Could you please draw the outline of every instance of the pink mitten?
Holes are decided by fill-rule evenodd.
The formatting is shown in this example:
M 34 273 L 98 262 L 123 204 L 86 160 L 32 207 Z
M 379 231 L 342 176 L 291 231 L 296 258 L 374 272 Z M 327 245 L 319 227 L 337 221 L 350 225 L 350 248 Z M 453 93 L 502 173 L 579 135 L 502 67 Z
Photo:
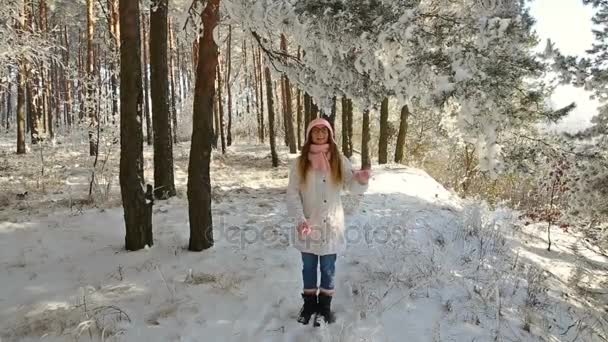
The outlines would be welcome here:
M 311 229 L 307 221 L 306 220 L 299 224 L 299 225 L 297 228 L 298 233 L 302 235 L 302 236 L 306 236 L 310 234 L 311 233 Z
M 354 174 L 354 178 L 361 184 L 367 184 L 371 176 L 371 172 L 369 169 L 365 169 L 363 170 L 355 171 Z

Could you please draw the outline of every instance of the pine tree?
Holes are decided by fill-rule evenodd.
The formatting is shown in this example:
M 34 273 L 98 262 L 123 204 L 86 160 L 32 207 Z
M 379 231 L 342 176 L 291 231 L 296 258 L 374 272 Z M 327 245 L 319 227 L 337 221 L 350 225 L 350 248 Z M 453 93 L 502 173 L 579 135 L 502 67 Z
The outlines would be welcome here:
M 220 0 L 209 0 L 201 14 L 203 25 L 203 32 L 199 41 L 193 116 L 193 125 L 191 147 L 188 171 L 188 183 L 187 187 L 190 229 L 189 251 L 200 251 L 212 247 L 214 243 L 213 236 L 213 224 L 211 212 L 211 189 L 210 170 L 213 105 L 215 96 L 215 84 L 216 70 L 218 63 L 218 48 L 213 36 L 213 32 L 219 21 L 219 12 Z
M 380 128 L 378 158 L 378 164 L 386 164 L 388 159 L 388 114 L 389 116 L 388 109 L 388 98 L 384 98 L 381 104 L 380 119 Z
M 168 0 L 156 0 L 151 3 L 150 14 L 150 32 L 149 36 L 150 56 L 150 85 L 152 110 L 154 153 L 154 194 L 156 199 L 166 199 L 176 195 L 174 180 L 173 153 L 169 99 L 168 37 Z
M 397 140 L 396 144 L 395 157 L 394 159 L 395 163 L 402 163 L 404 156 L 405 144 L 408 127 L 409 109 L 408 105 L 404 105 L 401 110 L 399 131 Z
M 153 245 L 152 224 L 152 211 L 153 197 L 151 185 L 145 186 L 143 171 L 144 160 L 143 155 L 142 112 L 143 99 L 142 80 L 139 1 L 119 0 L 119 17 L 121 29 L 120 97 L 121 103 L 120 142 L 121 146 L 120 157 L 120 183 L 126 230 L 125 244 L 127 250 L 138 250 Z

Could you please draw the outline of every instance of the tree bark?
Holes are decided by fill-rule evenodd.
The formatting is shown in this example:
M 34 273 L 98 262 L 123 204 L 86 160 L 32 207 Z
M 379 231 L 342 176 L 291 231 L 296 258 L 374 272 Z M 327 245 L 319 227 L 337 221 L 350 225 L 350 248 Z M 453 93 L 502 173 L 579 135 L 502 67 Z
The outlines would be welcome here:
M 218 130 L 220 134 L 221 148 L 222 154 L 226 154 L 226 145 L 224 129 L 224 108 L 223 103 L 224 103 L 222 95 L 222 81 L 220 64 L 218 61 L 217 72 L 217 78 L 218 92 L 217 96 L 218 104 Z
M 409 109 L 407 105 L 404 105 L 401 110 L 400 123 L 395 153 L 395 160 L 394 158 L 395 163 L 402 163 L 404 156 L 404 152 L 407 133 L 408 127 Z
M 380 119 L 380 128 L 378 158 L 378 164 L 386 164 L 388 159 L 388 106 L 388 97 L 383 99 L 381 104 Z
M 42 139 L 42 125 L 41 118 L 39 115 L 37 100 L 35 100 L 34 92 L 37 90 L 33 88 L 32 83 L 36 84 L 37 82 L 36 77 L 30 77 L 32 73 L 32 70 L 29 64 L 26 64 L 26 71 L 25 73 L 27 81 L 26 89 L 27 107 L 27 112 L 29 123 L 30 128 L 31 144 L 34 145 L 38 144 Z
M 172 123 L 173 142 L 177 144 L 177 117 L 176 98 L 177 94 L 176 90 L 175 73 L 175 43 L 173 25 L 173 21 L 171 17 L 169 17 L 169 57 L 169 74 L 171 90 L 171 111 Z
M 232 52 L 231 54 L 232 46 L 232 27 L 233 26 L 229 25 L 228 41 L 227 48 L 227 67 L 226 82 L 228 106 L 228 116 L 227 139 L 227 147 L 232 145 L 232 99 L 231 85 L 232 59 Z M 246 62 L 246 57 L 244 59 Z
M 260 138 L 262 143 L 264 143 L 265 136 L 264 117 L 264 96 L 263 92 L 264 84 L 264 80 L 262 70 L 262 63 L 263 65 L 261 54 L 261 50 L 260 52 L 258 48 L 258 64 L 259 84 L 259 88 L 260 96 L 259 94 L 260 112 L 260 134 L 261 134 Z
M 143 171 L 144 160 L 143 155 L 142 108 L 143 103 L 142 82 L 141 50 L 139 2 L 131 0 L 119 0 L 119 18 L 122 31 L 121 36 L 120 80 L 121 88 L 120 95 L 121 105 L 120 111 L 121 115 L 120 130 L 121 137 L 120 168 L 119 175 L 126 230 L 125 245 L 127 250 L 138 250 L 153 245 L 152 224 L 152 208 L 153 202 L 152 187 L 148 184 L 144 192 L 145 181 Z
M 154 154 L 154 196 L 158 199 L 167 199 L 176 195 L 174 180 L 173 153 L 169 101 L 169 74 L 167 53 L 168 49 L 168 0 L 155 0 L 151 3 L 150 12 L 150 32 L 149 36 L 150 58 L 150 84 L 153 126 Z
M 26 152 L 25 138 L 26 130 L 26 123 L 25 100 L 25 94 L 26 90 L 24 68 L 23 62 L 19 62 L 19 68 L 17 71 L 17 106 L 16 110 L 17 118 L 17 154 L 25 154 Z
M 278 157 L 276 149 L 276 138 L 275 134 L 274 113 L 274 101 L 272 91 L 272 82 L 270 70 L 268 66 L 265 66 L 265 71 L 267 98 L 268 115 L 269 135 L 272 163 L 272 167 L 278 167 Z
M 68 36 L 67 24 L 64 27 L 64 37 L 65 49 L 64 68 L 65 71 L 64 76 L 64 86 L 66 94 L 66 100 L 64 109 L 65 113 L 67 127 L 70 129 L 73 123 L 72 106 L 73 99 L 72 92 L 72 83 L 68 72 L 70 69 L 69 65 L 70 57 L 70 46 Z
M 282 75 L 282 86 L 284 97 L 284 104 L 283 108 L 284 114 L 284 120 L 286 133 L 286 137 L 291 154 L 297 153 L 297 148 L 295 136 L 294 132 L 293 117 L 292 100 L 291 85 L 289 79 L 286 75 Z M 287 41 L 285 35 L 281 34 L 281 50 L 285 53 L 287 53 Z
M 258 133 L 258 138 L 260 143 L 264 143 L 263 120 L 263 108 L 262 87 L 262 82 L 259 71 L 257 55 L 255 48 L 252 48 L 252 52 L 253 68 L 255 83 L 255 93 L 257 113 Z
M 34 145 L 38 143 L 41 138 L 41 121 L 36 112 L 36 106 L 35 106 L 33 93 L 34 89 L 32 84 L 38 84 L 38 83 L 33 75 L 33 67 L 34 63 L 29 63 L 25 59 L 23 62 L 23 73 L 25 84 L 27 111 L 26 113 L 27 117 L 27 127 L 29 130 L 31 138 L 31 144 Z M 33 19 L 34 5 L 32 0 L 24 0 L 24 29 L 29 32 L 34 32 L 34 23 Z
M 365 109 L 363 113 L 362 133 L 361 152 L 361 168 L 363 169 L 370 168 L 371 166 L 369 151 L 370 131 L 370 114 L 369 109 Z
M 303 129 L 304 135 L 305 135 L 306 130 L 307 126 L 312 119 L 311 110 L 312 103 L 310 95 L 306 92 L 304 94 L 304 122 Z M 306 141 L 309 137 L 305 136 L 304 137 L 304 141 Z
M 212 131 L 211 129 L 212 137 L 212 145 L 213 149 L 217 149 L 218 145 L 219 135 L 218 136 L 219 129 L 218 131 L 219 123 L 219 100 L 218 95 L 216 90 L 214 97 L 213 118 Z M 217 78 L 217 69 L 216 71 L 216 80 Z
M 118 16 L 117 7 L 114 0 L 107 0 L 109 13 L 108 18 L 108 28 L 113 41 L 109 43 L 110 48 L 109 69 L 108 71 L 110 75 L 110 91 L 112 114 L 112 124 L 115 124 L 118 111 L 118 95 L 116 71 L 116 52 L 119 48 L 119 29 L 117 14 Z
M 248 117 L 251 114 L 250 107 L 251 102 L 250 95 L 251 82 L 249 70 L 247 66 L 247 48 L 246 39 L 244 39 L 243 42 L 242 46 L 243 56 L 244 79 L 245 85 L 244 87 L 246 96 L 246 111 Z
M 1 116 L 0 125 L 0 131 L 4 128 L 5 124 L 8 120 L 8 109 L 6 106 L 6 93 L 11 90 L 10 89 L 10 79 L 5 86 L 6 87 L 4 91 L 0 91 L 0 118 Z M 2 86 L 0 81 L 0 83 L 0 89 Z
M 218 47 L 213 38 L 213 31 L 219 20 L 219 10 L 220 0 L 209 0 L 202 14 L 203 33 L 200 39 L 193 112 L 193 124 L 192 139 L 188 172 L 188 191 L 190 232 L 189 251 L 199 251 L 209 248 L 214 245 L 211 205 L 210 162 L 211 156 L 211 127 L 215 89 L 215 78 L 218 61 Z
M 50 62 L 52 63 L 46 68 L 42 62 L 40 71 L 41 79 L 40 87 L 41 104 L 44 122 L 45 132 L 48 138 L 54 139 L 53 120 L 53 112 L 52 99 L 51 95 L 53 90 L 52 73 L 54 70 L 54 62 Z M 40 30 L 42 37 L 46 39 L 50 39 L 48 32 L 48 7 L 45 0 L 39 0 L 39 8 Z
M 86 74 L 84 56 L 83 38 L 83 34 L 79 28 L 78 58 L 78 79 L 75 87 L 78 91 L 78 100 L 79 106 L 78 121 L 79 125 L 83 121 L 85 114 L 85 95 L 84 95 L 86 88 L 85 82 Z
M 149 87 L 148 64 L 148 52 L 146 19 L 146 15 L 142 13 L 142 23 L 141 31 L 142 29 L 143 58 L 142 64 L 143 70 L 143 85 L 144 107 L 144 114 L 146 125 L 146 130 L 147 144 L 152 146 L 153 142 L 153 125 L 150 112 L 149 93 Z
M 93 48 L 94 30 L 94 0 L 86 0 L 87 10 L 87 69 L 86 92 L 86 102 L 85 106 L 86 114 L 89 119 L 89 128 L 88 132 L 89 138 L 90 156 L 95 156 L 98 151 L 98 143 L 95 136 L 96 128 L 99 123 L 94 106 L 94 99 L 95 85 L 94 81 L 95 77 L 94 54 Z
M 5 126 L 7 131 L 11 130 L 10 129 L 10 121 L 12 110 L 12 89 L 11 84 L 9 79 L 9 82 L 7 86 L 6 109 L 6 121 Z M 8 73 L 10 79 L 11 73 L 11 69 L 12 68 L 8 67 Z
M 277 81 L 273 81 L 273 89 L 275 109 L 276 110 L 275 117 L 275 131 L 278 127 L 282 126 L 284 134 L 283 135 L 283 141 L 285 146 L 289 148 L 289 144 L 287 138 L 287 134 L 286 123 L 284 119 L 284 105 L 285 107 L 284 100 L 285 100 L 282 87 L 279 91 L 279 85 Z M 282 84 L 282 78 L 281 76 L 278 82 Z M 275 135 L 279 132 L 277 131 Z
M 301 150 L 302 146 L 302 137 L 301 139 L 302 133 L 302 127 L 301 129 L 302 123 L 302 109 L 303 111 L 301 100 L 301 91 L 298 87 L 296 95 L 296 106 L 297 110 L 296 119 L 297 124 L 296 127 L 297 142 L 298 150 Z
M 349 149 L 349 130 L 350 124 L 348 114 L 349 107 L 348 106 L 348 100 L 346 97 L 342 97 L 341 101 L 342 115 L 341 119 L 342 123 L 342 151 L 345 156 L 349 158 L 352 156 Z

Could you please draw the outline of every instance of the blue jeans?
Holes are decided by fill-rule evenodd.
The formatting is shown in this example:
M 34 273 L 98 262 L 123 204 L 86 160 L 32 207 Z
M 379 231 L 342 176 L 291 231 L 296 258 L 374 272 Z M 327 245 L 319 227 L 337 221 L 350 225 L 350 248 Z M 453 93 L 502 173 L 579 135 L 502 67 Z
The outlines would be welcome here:
M 326 290 L 333 290 L 334 286 L 335 270 L 336 254 L 323 255 L 321 256 L 309 253 L 301 253 L 302 255 L 303 268 L 302 272 L 303 278 L 303 289 L 317 289 L 317 265 L 320 264 L 321 276 L 320 288 Z

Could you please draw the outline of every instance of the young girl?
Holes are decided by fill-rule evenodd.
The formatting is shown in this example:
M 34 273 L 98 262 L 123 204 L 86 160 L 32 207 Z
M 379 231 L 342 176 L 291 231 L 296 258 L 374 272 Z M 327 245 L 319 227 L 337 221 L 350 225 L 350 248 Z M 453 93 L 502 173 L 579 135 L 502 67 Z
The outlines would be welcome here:
M 300 155 L 290 169 L 287 193 L 287 204 L 289 216 L 296 220 L 296 237 L 293 244 L 301 253 L 303 265 L 303 291 L 302 296 L 304 303 L 299 315 L 298 322 L 308 324 L 313 314 L 317 314 L 314 319 L 321 316 L 327 324 L 336 320 L 331 310 L 331 301 L 334 294 L 334 282 L 336 255 L 345 248 L 344 223 L 344 214 L 340 195 L 342 189 L 358 194 L 363 193 L 367 188 L 370 170 L 353 171 L 350 162 L 340 153 L 334 140 L 332 128 L 329 122 L 323 119 L 314 119 L 308 126 L 306 132 L 306 140 Z M 320 288 L 317 282 L 317 268 L 320 264 Z

